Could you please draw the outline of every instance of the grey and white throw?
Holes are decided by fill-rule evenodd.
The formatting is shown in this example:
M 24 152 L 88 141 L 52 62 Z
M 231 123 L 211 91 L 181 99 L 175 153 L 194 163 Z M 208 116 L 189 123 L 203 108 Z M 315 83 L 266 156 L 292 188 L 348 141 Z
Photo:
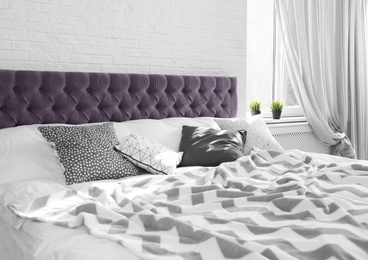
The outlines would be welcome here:
M 96 183 L 86 191 L 77 191 L 70 189 L 9 206 L 17 215 L 27 220 L 49 222 L 62 226 L 72 228 L 84 226 L 90 234 L 115 241 L 127 248 L 143 259 L 368 259 L 368 164 L 362 161 L 340 164 L 321 164 L 305 154 L 298 151 L 291 151 L 284 153 L 268 151 L 259 151 L 240 158 L 236 162 L 224 163 L 214 168 L 201 168 L 178 175 L 168 176 L 151 176 L 131 182 L 127 185 L 121 180 L 112 190 Z

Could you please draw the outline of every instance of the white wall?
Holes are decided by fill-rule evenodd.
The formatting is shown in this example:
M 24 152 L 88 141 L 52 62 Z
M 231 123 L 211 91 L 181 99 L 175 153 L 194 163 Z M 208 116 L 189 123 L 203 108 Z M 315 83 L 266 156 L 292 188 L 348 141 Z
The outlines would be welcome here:
M 242 104 L 245 99 L 246 65 L 246 0 L 80 0 L 0 0 L 0 69 L 23 69 L 46 70 L 139 73 L 234 76 L 238 78 L 238 89 L 239 101 L 238 116 L 245 116 L 245 108 Z

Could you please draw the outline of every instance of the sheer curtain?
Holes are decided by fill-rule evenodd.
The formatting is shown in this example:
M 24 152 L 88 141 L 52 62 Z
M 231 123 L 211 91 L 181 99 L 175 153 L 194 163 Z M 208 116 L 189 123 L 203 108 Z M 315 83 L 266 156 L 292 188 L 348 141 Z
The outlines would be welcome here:
M 290 81 L 299 104 L 302 108 L 312 128 L 321 141 L 328 145 L 332 145 L 333 154 L 348 157 L 355 157 L 356 154 L 359 159 L 368 159 L 368 140 L 367 136 L 368 124 L 368 70 L 367 66 L 368 54 L 367 47 L 368 5 L 366 0 L 315 0 L 311 1 L 303 0 L 275 0 L 276 24 L 276 43 L 275 68 L 276 76 L 275 83 L 285 87 Z

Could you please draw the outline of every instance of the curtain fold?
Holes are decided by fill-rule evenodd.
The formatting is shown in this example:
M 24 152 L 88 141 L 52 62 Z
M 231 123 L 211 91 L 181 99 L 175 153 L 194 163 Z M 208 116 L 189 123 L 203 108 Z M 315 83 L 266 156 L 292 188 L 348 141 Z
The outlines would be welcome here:
M 333 154 L 353 158 L 357 155 L 359 159 L 368 159 L 368 141 L 366 134 L 368 128 L 367 83 L 367 62 L 368 58 L 367 45 L 367 23 L 367 0 L 336 0 L 332 1 L 320 0 L 275 0 L 276 28 L 276 50 L 275 71 L 282 74 L 276 76 L 277 88 L 282 88 L 290 81 L 299 104 L 302 108 L 313 130 L 320 140 L 327 145 L 331 145 Z

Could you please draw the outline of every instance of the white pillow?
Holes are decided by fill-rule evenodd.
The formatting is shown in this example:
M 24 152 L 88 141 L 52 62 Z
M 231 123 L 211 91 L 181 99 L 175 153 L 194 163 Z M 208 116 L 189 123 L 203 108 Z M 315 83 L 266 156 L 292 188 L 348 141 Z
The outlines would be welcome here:
M 244 148 L 244 155 L 249 155 L 253 148 L 254 147 L 263 150 L 270 150 L 283 152 L 285 151 L 273 136 L 269 130 L 263 119 L 262 115 L 257 115 L 246 118 L 240 118 L 218 119 L 214 119 L 223 130 L 247 130 L 246 141 Z
M 63 170 L 53 149 L 47 141 L 43 138 L 41 134 L 37 129 L 38 125 L 32 125 L 28 126 L 21 126 L 3 129 L 0 130 L 0 184 L 24 180 L 29 180 L 37 178 L 48 178 L 65 185 L 63 174 Z
M 198 126 L 211 127 L 220 130 L 220 128 L 213 118 L 209 117 L 188 118 L 175 117 L 171 118 L 157 120 L 155 119 L 143 119 L 114 123 L 115 131 L 118 139 L 120 143 L 124 141 L 130 134 L 134 134 L 147 137 L 151 140 L 160 144 L 176 152 L 179 152 L 179 147 L 181 138 L 181 134 L 183 125 Z
M 146 170 L 151 173 L 156 174 L 165 174 L 170 175 L 174 174 L 176 167 L 181 161 L 183 153 L 181 152 L 176 152 L 156 142 L 152 142 L 149 138 L 142 136 L 138 136 L 132 133 L 128 138 L 119 145 L 119 149 L 127 159 L 131 161 L 134 164 Z
M 51 146 L 43 137 L 37 128 L 42 125 L 38 124 L 0 129 L 0 184 L 24 180 L 30 180 L 36 178 L 48 178 L 53 179 L 57 182 L 65 185 L 63 170 L 56 154 Z M 170 118 L 158 120 L 150 119 L 135 120 L 118 123 L 114 123 L 114 127 L 120 143 L 132 133 L 148 137 L 153 141 L 160 143 L 174 151 L 178 152 L 181 136 L 181 130 L 183 125 L 204 126 L 212 127 L 220 129 L 213 118 Z M 48 124 L 51 125 L 66 125 L 64 124 Z M 88 124 L 88 125 L 101 124 L 101 123 Z

